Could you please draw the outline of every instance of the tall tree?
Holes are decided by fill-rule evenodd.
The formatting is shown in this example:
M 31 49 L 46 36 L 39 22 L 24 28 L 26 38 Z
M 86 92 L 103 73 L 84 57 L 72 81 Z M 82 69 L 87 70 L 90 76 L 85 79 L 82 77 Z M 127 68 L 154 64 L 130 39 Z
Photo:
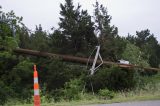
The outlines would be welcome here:
M 63 36 L 62 32 L 58 29 L 56 29 L 56 31 L 55 29 L 53 33 L 49 35 L 49 45 L 51 48 L 51 50 L 50 51 L 55 53 L 66 54 L 67 53 L 68 54 L 69 53 L 68 49 L 65 49 L 69 47 L 68 43 L 68 39 L 64 36 Z
M 158 67 L 160 63 L 158 56 L 159 56 L 158 51 L 158 45 L 159 47 L 157 39 L 154 37 L 154 34 L 151 34 L 149 29 L 146 29 L 141 31 L 136 31 L 136 36 L 128 36 L 127 39 L 128 40 L 133 44 L 134 44 L 139 47 L 142 52 L 144 52 L 143 59 L 144 57 L 147 61 L 148 59 L 148 63 L 150 64 L 150 66 L 154 67 Z
M 126 60 L 127 60 L 132 64 L 143 66 L 149 66 L 148 61 L 149 60 L 147 60 L 143 57 L 144 55 L 143 51 L 142 53 L 139 47 L 135 46 L 135 45 L 128 42 L 124 51 L 122 54 L 122 58 Z
M 108 14 L 107 8 L 102 5 L 99 4 L 97 0 L 94 6 L 94 17 L 93 15 L 95 22 L 95 33 L 96 31 L 98 38 L 100 46 L 101 44 L 101 49 L 102 55 L 105 59 L 113 61 L 115 61 L 117 56 L 116 56 L 118 52 L 117 52 L 120 47 L 121 46 L 116 47 L 116 43 L 115 41 L 119 40 L 114 38 L 118 37 L 118 28 L 109 24 L 111 24 L 111 19 L 113 18 L 109 15 Z
M 150 31 L 147 29 L 145 30 L 143 30 L 139 32 L 140 31 L 136 31 L 136 36 L 137 34 L 136 41 L 136 45 L 141 48 L 143 48 L 144 44 L 146 44 L 147 40 L 147 39 L 150 35 Z
M 20 39 L 19 46 L 21 48 L 30 48 L 30 42 L 31 44 L 30 40 L 30 36 L 29 33 L 30 33 L 28 28 L 24 26 L 21 28 L 20 27 L 19 34 L 19 41 Z
M 110 25 L 112 17 L 109 15 L 108 14 L 107 8 L 102 5 L 102 4 L 100 5 L 97 0 L 94 6 L 95 10 L 94 8 L 94 12 L 95 28 L 96 30 L 99 34 L 99 36 L 98 36 L 100 40 L 101 43 L 105 42 L 105 39 L 108 37 L 113 37 L 117 36 L 118 32 L 118 28 L 114 26 L 112 26 Z
M 41 25 L 37 26 L 36 25 L 36 29 L 35 32 L 31 34 L 30 39 L 30 48 L 36 50 L 44 51 L 48 51 L 49 47 L 48 46 L 49 39 L 48 41 L 47 33 L 44 31 L 43 30 Z
M 22 17 L 17 17 L 13 11 L 6 13 L 1 10 L 1 6 L 0 9 L 0 49 L 3 45 L 4 48 L 9 50 L 10 49 L 14 48 L 18 46 L 19 38 L 19 33 L 15 33 L 21 28 L 19 27 L 23 24 L 22 21 Z
M 65 0 L 65 4 L 60 4 L 61 9 L 60 14 L 61 14 L 60 21 L 59 25 L 61 30 L 62 30 L 62 34 L 65 36 L 69 43 L 71 48 L 73 48 L 73 51 L 71 52 L 76 52 L 74 53 L 80 52 L 86 47 L 89 45 L 94 45 L 96 38 L 94 34 L 94 29 L 93 24 L 91 20 L 91 16 L 89 16 L 86 10 L 84 11 L 83 9 L 81 12 L 80 8 L 82 7 L 78 4 L 78 5 L 76 8 L 73 4 L 73 0 Z
M 126 36 L 126 40 L 133 44 L 136 44 L 136 37 L 135 36 L 128 33 L 127 38 Z

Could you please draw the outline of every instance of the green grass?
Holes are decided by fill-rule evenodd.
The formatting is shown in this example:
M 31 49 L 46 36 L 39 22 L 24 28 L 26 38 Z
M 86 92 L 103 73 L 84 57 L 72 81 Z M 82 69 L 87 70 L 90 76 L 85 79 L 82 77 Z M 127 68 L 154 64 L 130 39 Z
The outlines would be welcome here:
M 96 96 L 90 95 L 88 94 L 82 95 L 83 99 L 75 101 L 67 101 L 69 102 L 62 100 L 61 102 L 55 103 L 54 102 L 50 103 L 44 103 L 40 106 L 71 106 L 80 105 L 95 104 L 102 104 L 117 103 L 122 102 L 135 101 L 139 101 L 154 100 L 160 100 L 160 94 L 159 90 L 157 93 L 157 91 L 152 94 L 151 95 L 151 91 L 150 93 L 144 92 L 141 91 L 139 94 L 133 94 L 133 92 L 127 92 L 117 93 L 115 97 L 116 98 L 114 98 L 111 100 L 104 100 L 100 99 Z M 14 105 L 17 106 L 33 106 L 33 104 L 21 104 L 19 105 Z
M 81 94 L 80 100 L 76 100 L 72 101 L 61 100 L 60 102 L 54 103 L 55 102 L 48 103 L 47 98 L 46 100 L 45 96 L 41 97 L 42 101 L 42 102 L 41 106 L 77 106 L 91 104 L 105 104 L 121 102 L 138 101 L 155 100 L 160 100 L 160 74 L 157 75 L 153 77 L 149 77 L 145 79 L 147 82 L 151 82 L 153 83 L 149 83 L 142 88 L 138 88 L 137 86 L 137 89 L 126 92 L 127 91 L 119 92 L 115 93 L 115 97 L 113 99 L 109 100 L 100 99 L 98 95 L 86 94 Z M 17 100 L 17 101 L 12 100 L 12 101 L 7 104 L 7 106 L 33 106 L 33 104 L 23 104 Z

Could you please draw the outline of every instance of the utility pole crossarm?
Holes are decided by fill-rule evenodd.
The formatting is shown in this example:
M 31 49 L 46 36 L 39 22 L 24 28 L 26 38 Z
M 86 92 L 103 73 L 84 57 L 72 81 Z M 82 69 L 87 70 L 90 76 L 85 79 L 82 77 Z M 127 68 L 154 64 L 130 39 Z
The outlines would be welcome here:
M 96 46 L 97 50 L 93 63 L 91 69 L 90 68 L 91 73 L 89 74 L 93 75 L 96 71 L 103 63 L 102 56 L 101 58 L 100 51 L 100 46 Z M 101 62 L 96 68 L 96 64 L 99 56 Z

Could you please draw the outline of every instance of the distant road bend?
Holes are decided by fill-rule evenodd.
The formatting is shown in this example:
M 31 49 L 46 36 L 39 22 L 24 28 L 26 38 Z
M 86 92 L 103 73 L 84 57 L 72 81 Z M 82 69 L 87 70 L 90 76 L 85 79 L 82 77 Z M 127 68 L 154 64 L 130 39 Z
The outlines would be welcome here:
M 160 100 L 155 100 L 153 101 L 142 101 L 132 102 L 120 103 L 106 104 L 102 104 L 88 105 L 82 105 L 85 106 L 160 106 Z

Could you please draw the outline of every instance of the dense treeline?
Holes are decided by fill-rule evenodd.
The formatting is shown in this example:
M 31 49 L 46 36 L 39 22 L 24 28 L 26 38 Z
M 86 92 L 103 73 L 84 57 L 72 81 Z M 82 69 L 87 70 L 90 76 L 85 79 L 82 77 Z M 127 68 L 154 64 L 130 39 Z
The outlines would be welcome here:
M 47 58 L 28 56 L 13 53 L 13 48 L 24 48 L 55 53 L 72 55 L 77 56 L 84 57 L 88 57 L 96 45 L 101 45 L 101 53 L 104 60 L 116 62 L 120 59 L 128 60 L 131 64 L 135 64 L 143 66 L 154 67 L 160 68 L 160 46 L 155 36 L 147 29 L 140 31 L 136 31 L 136 35 L 130 35 L 129 33 L 127 37 L 123 37 L 118 34 L 118 28 L 110 24 L 112 17 L 108 13 L 107 8 L 97 2 L 95 3 L 94 8 L 94 12 L 93 16 L 89 15 L 87 10 L 83 10 L 80 5 L 74 6 L 72 0 L 65 0 L 65 4 L 60 4 L 60 15 L 59 28 L 57 29 L 53 28 L 53 33 L 48 33 L 44 31 L 41 25 L 36 26 L 35 31 L 31 32 L 22 22 L 23 17 L 17 17 L 13 11 L 6 13 L 0 8 L 0 103 L 2 104 L 9 98 L 14 98 L 12 97 L 23 99 L 30 101 L 33 91 L 32 87 L 33 85 L 33 77 L 32 79 L 33 69 L 32 71 L 33 64 L 37 64 L 39 72 L 40 85 L 42 89 L 41 94 L 50 94 L 56 101 L 62 95 L 72 99 L 68 93 L 72 91 L 76 94 L 77 93 L 75 90 L 81 90 L 77 88 L 73 89 L 72 84 L 82 87 L 85 82 L 93 81 L 94 90 L 97 91 L 103 88 L 107 88 L 111 90 L 116 90 L 132 89 L 136 84 L 135 75 L 134 71 L 123 70 L 116 67 L 110 68 L 103 67 L 96 73 L 94 77 L 87 76 L 87 69 L 79 64 L 69 63 L 64 62 L 60 59 Z M 90 84 L 86 85 L 86 90 L 89 91 L 91 90 Z M 68 89 L 71 88 L 72 90 Z

